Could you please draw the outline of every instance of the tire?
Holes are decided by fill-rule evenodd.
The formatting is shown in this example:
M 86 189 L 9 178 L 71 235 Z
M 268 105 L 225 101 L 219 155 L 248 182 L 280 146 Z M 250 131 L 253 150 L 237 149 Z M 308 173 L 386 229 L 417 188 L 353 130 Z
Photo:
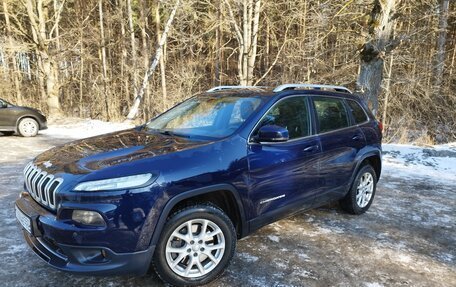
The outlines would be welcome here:
M 4 135 L 5 136 L 10 136 L 14 135 L 15 132 L 13 131 L 1 131 L 0 133 Z
M 377 178 L 375 171 L 372 166 L 367 164 L 361 167 L 357 173 L 351 188 L 347 194 L 340 202 L 342 208 L 349 213 L 357 215 L 365 213 L 369 208 L 373 201 L 375 194 L 376 190 Z
M 204 204 L 200 204 L 184 208 L 172 214 L 166 223 L 155 251 L 152 263 L 157 274 L 163 281 L 176 286 L 193 286 L 206 284 L 218 278 L 229 264 L 234 254 L 236 246 L 236 233 L 233 224 L 227 215 L 221 210 L 215 206 Z M 210 234 L 214 234 L 202 240 L 201 233 Z M 192 230 L 192 235 L 187 234 L 189 223 Z M 202 232 L 203 226 L 206 226 L 206 232 Z M 209 253 L 213 258 L 208 257 Z
M 19 123 L 17 129 L 19 134 L 24 137 L 33 137 L 37 135 L 39 130 L 39 125 L 37 121 L 35 119 L 31 118 L 24 118 L 19 121 Z

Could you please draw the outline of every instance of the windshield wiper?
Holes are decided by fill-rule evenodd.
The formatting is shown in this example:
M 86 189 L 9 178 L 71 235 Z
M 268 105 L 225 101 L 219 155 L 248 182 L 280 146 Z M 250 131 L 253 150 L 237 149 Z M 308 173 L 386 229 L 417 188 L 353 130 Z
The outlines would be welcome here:
M 171 136 L 182 137 L 186 138 L 190 138 L 190 136 L 182 134 L 175 133 L 171 131 L 167 130 L 159 130 L 158 132 L 161 134 Z

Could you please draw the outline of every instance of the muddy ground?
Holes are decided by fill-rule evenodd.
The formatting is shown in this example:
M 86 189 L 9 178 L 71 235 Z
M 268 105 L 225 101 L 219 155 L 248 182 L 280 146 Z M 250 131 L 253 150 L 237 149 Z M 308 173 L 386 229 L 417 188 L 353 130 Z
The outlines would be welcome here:
M 231 265 L 221 278 L 209 286 L 444 286 L 456 286 L 456 182 L 433 181 L 428 178 L 404 179 L 390 171 L 379 183 L 375 201 L 367 213 L 361 216 L 354 216 L 344 213 L 336 204 L 305 212 L 263 228 L 239 242 L 236 254 Z M 69 140 L 47 135 L 41 135 L 35 138 L 7 137 L 0 136 L 0 255 L 0 286 L 163 286 L 154 274 L 139 278 L 131 277 L 112 277 L 106 278 L 77 276 L 57 271 L 49 267 L 26 246 L 15 219 L 13 203 L 22 188 L 22 169 L 27 162 L 44 150 Z

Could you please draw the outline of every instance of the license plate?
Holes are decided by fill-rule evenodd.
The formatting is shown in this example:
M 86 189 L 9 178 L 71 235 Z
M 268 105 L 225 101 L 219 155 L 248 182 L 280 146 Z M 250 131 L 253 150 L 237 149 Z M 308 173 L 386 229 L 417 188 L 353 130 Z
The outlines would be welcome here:
M 26 215 L 16 206 L 15 205 L 15 209 L 16 217 L 17 219 L 24 229 L 30 233 L 32 233 L 32 228 L 31 219 Z

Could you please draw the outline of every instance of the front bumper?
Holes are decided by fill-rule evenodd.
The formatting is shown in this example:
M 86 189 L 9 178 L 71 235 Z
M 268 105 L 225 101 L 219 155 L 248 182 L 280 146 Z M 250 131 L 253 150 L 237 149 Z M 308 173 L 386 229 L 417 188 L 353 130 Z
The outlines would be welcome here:
M 150 246 L 147 250 L 128 253 L 117 253 L 108 248 L 99 246 L 83 246 L 62 244 L 49 237 L 44 228 L 41 227 L 43 221 L 55 220 L 55 215 L 46 210 L 39 205 L 27 194 L 23 194 L 16 202 L 16 207 L 31 220 L 32 232 L 23 230 L 25 240 L 34 252 L 42 259 L 55 268 L 64 271 L 87 275 L 114 275 L 127 274 L 144 275 L 148 270 L 155 246 Z M 46 216 L 45 220 L 39 220 Z

